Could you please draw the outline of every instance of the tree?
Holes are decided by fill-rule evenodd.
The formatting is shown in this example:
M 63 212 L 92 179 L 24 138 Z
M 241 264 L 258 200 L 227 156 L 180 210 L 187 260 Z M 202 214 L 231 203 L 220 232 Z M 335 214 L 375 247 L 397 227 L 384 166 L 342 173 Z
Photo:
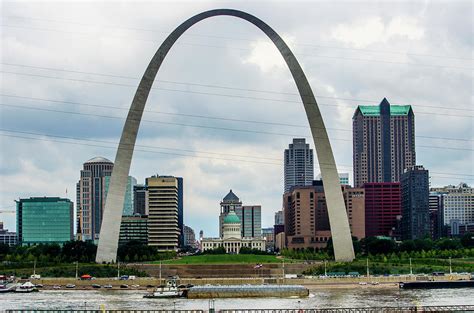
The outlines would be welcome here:
M 466 248 L 473 248 L 474 246 L 474 233 L 470 232 L 466 232 L 461 238 L 461 244 Z

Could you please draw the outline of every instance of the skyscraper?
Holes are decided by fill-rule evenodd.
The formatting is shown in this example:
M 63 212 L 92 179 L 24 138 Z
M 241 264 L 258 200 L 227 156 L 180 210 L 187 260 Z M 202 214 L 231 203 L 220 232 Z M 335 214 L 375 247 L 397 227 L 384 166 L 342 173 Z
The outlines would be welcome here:
M 76 196 L 77 208 L 77 227 L 78 239 L 87 240 L 97 240 L 99 236 L 102 219 L 102 215 L 105 204 L 105 177 L 110 176 L 114 165 L 110 160 L 102 157 L 95 157 L 84 163 L 83 168 L 80 173 L 80 179 L 76 186 L 77 198 Z
M 220 204 L 219 226 L 219 237 L 223 237 L 223 223 L 224 219 L 230 211 L 234 211 L 235 212 L 241 208 L 242 207 L 242 203 L 238 197 L 233 193 L 232 189 L 231 189 L 228 194 L 224 197 Z
M 133 202 L 134 208 L 134 214 L 147 215 L 146 208 L 146 187 L 147 186 L 139 184 L 141 185 L 135 185 L 133 189 L 134 197 L 133 199 L 134 203 Z
M 245 205 L 235 208 L 235 212 L 239 218 L 241 222 L 241 229 L 242 237 L 261 237 L 261 205 L 249 206 Z
M 16 201 L 17 219 L 17 224 L 18 244 L 23 245 L 53 243 L 57 243 L 61 244 L 73 239 L 74 217 L 73 203 L 71 200 L 57 197 L 32 197 L 27 199 L 20 199 Z
M 415 127 L 414 114 L 410 105 L 392 105 L 384 98 L 378 106 L 358 106 L 353 117 L 353 155 L 354 177 L 354 186 L 359 187 L 368 182 L 399 182 L 401 175 L 405 169 L 410 168 L 416 164 L 415 151 Z
M 146 178 L 146 200 L 148 215 L 148 245 L 157 247 L 159 251 L 177 250 L 179 245 L 180 231 L 178 222 L 179 206 L 179 185 L 178 178 L 170 176 L 156 176 Z
M 402 239 L 420 239 L 430 234 L 429 203 L 429 178 L 428 171 L 423 166 L 417 165 L 405 170 L 401 177 L 402 218 L 401 224 L 402 230 Z
M 285 149 L 284 154 L 284 192 L 288 192 L 292 186 L 304 186 L 311 185 L 314 178 L 313 159 L 313 152 L 308 143 L 307 145 L 304 138 L 294 138 L 292 144 L 289 144 L 289 149 Z

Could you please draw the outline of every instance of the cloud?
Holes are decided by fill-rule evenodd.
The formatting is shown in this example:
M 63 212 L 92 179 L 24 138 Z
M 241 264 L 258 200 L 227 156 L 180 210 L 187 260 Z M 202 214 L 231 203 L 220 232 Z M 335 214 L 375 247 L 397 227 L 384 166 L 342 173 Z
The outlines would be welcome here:
M 409 40 L 413 41 L 420 40 L 424 34 L 424 30 L 419 24 L 418 20 L 414 18 L 406 16 L 396 16 L 391 19 L 389 23 L 385 23 L 381 17 L 374 17 L 359 19 L 349 24 L 348 23 L 340 24 L 333 29 L 331 34 L 333 38 L 344 43 L 349 44 L 357 48 L 364 48 L 377 43 L 385 43 L 397 37 L 405 37 Z

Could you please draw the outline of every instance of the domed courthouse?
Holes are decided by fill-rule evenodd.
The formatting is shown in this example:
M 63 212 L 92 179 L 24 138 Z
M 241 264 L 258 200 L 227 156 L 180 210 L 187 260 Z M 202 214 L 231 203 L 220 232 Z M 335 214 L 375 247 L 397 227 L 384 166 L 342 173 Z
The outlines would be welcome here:
M 227 215 L 223 220 L 223 234 L 221 238 L 203 238 L 201 243 L 202 247 L 202 251 L 210 250 L 215 249 L 219 247 L 224 247 L 226 253 L 235 254 L 239 253 L 241 247 L 246 247 L 250 249 L 257 249 L 265 252 L 265 239 L 261 238 L 245 237 L 241 237 L 241 223 L 239 218 L 234 211 L 230 211 Z

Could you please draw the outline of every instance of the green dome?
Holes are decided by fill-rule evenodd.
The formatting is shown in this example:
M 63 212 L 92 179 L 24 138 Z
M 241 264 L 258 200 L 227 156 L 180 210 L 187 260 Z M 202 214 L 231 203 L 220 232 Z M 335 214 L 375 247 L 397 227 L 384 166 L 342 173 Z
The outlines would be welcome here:
M 226 224 L 235 224 L 239 223 L 240 225 L 240 220 L 239 218 L 234 211 L 230 211 L 224 219 L 223 223 Z

